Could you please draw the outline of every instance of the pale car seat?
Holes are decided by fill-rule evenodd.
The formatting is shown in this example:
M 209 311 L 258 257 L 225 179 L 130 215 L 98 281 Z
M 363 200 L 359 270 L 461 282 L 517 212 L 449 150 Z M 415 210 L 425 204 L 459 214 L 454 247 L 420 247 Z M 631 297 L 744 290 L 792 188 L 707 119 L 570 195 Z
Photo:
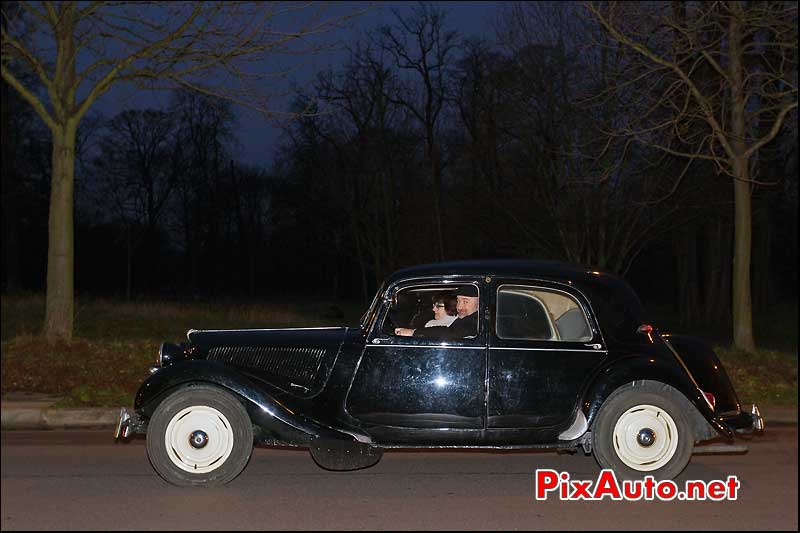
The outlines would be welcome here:
M 581 310 L 577 308 L 572 308 L 566 312 L 554 322 L 559 331 L 562 341 L 585 342 L 592 339 L 592 334 Z

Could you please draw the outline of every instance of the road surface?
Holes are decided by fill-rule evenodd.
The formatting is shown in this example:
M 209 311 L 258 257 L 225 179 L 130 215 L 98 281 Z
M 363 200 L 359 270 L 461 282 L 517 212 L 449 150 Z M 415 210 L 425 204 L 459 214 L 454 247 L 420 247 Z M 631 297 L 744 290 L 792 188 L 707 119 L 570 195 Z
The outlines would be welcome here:
M 533 498 L 533 476 L 537 467 L 569 472 L 572 479 L 595 480 L 600 470 L 592 457 L 546 452 L 495 453 L 479 451 L 388 451 L 377 466 L 356 472 L 337 473 L 319 469 L 305 450 L 257 448 L 243 474 L 230 484 L 219 489 L 182 489 L 165 484 L 150 468 L 143 440 L 115 445 L 109 431 L 3 431 L 2 436 L 2 529 L 111 530 L 345 529 L 350 530 L 397 529 L 629 529 L 732 530 L 781 529 L 798 530 L 797 426 L 772 428 L 749 443 L 750 451 L 742 455 L 697 455 L 677 481 L 698 479 L 708 481 L 737 475 L 741 485 L 737 501 L 560 501 L 554 496 L 543 502 Z

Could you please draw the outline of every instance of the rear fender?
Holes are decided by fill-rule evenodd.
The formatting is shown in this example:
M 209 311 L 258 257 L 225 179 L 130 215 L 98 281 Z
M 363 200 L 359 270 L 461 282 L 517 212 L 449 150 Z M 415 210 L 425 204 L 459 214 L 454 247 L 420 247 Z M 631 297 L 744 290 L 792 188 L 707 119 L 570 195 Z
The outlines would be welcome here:
M 698 338 L 682 335 L 662 334 L 663 339 L 667 345 L 672 347 L 679 356 L 701 389 L 714 395 L 716 402 L 716 413 L 737 413 L 741 411 L 741 406 L 733 386 L 719 358 L 710 346 Z
M 222 364 L 199 359 L 186 361 L 157 369 L 140 387 L 135 398 L 134 407 L 137 412 L 148 418 L 152 416 L 161 401 L 180 387 L 199 383 L 215 385 L 228 390 L 241 399 L 253 423 L 267 433 L 276 437 L 278 441 L 294 444 L 306 444 L 311 441 L 322 439 L 348 442 L 370 440 L 366 436 L 326 426 L 294 412 L 278 400 L 265 392 L 246 376 Z
M 695 438 L 698 442 L 715 438 L 722 435 L 733 439 L 732 431 L 714 419 L 714 414 L 689 376 L 676 365 L 671 365 L 660 359 L 643 355 L 639 355 L 613 361 L 610 365 L 599 372 L 592 384 L 588 387 L 583 406 L 587 415 L 587 422 L 590 429 L 599 410 L 608 397 L 617 389 L 632 382 L 646 380 L 659 382 L 667 384 L 678 390 L 686 401 L 686 411 L 693 429 Z

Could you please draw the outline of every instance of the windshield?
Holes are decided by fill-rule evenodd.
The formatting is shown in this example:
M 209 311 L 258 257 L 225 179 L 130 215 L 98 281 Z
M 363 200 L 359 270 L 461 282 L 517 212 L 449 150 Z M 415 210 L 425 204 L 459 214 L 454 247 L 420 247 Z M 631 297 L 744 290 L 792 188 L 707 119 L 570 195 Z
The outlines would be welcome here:
M 377 291 L 371 303 L 364 314 L 362 316 L 359 321 L 360 326 L 363 332 L 366 332 L 370 325 L 370 323 L 377 312 L 385 290 L 385 283 Z

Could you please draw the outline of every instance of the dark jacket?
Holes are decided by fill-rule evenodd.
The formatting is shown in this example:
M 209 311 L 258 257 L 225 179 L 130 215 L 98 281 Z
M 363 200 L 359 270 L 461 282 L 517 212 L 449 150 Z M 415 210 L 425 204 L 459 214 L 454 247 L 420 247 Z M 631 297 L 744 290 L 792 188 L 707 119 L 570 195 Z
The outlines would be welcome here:
M 442 326 L 438 326 L 423 328 L 417 328 L 412 336 L 417 338 L 438 339 L 445 340 L 458 339 L 475 336 L 478 331 L 478 313 L 477 311 L 465 317 L 456 319 L 449 327 Z

